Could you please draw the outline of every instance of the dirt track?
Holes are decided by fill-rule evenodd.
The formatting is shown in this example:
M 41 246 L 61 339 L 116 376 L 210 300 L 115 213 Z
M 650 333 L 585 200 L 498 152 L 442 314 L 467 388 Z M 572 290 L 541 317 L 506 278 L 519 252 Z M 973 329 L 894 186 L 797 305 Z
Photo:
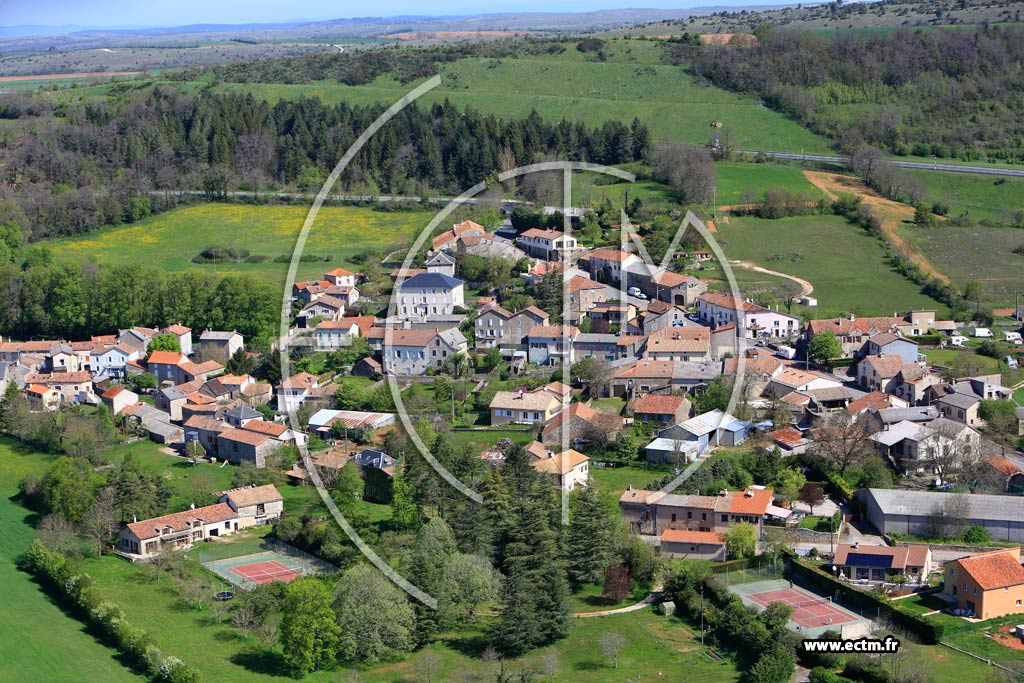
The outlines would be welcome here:
M 831 199 L 836 199 L 840 193 L 859 195 L 863 203 L 874 209 L 880 220 L 882 231 L 900 254 L 919 267 L 926 276 L 936 278 L 945 283 L 950 282 L 949 278 L 937 269 L 924 254 L 898 234 L 898 228 L 904 222 L 913 220 L 914 207 L 884 198 L 853 177 L 818 171 L 803 171 L 806 178 Z

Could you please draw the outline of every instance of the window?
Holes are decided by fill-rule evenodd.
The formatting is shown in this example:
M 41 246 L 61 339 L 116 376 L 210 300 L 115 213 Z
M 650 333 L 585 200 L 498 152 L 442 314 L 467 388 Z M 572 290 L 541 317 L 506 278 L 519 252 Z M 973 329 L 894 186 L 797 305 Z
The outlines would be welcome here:
M 259 503 L 256 507 L 256 515 L 264 515 L 265 513 L 265 504 L 261 503 Z
M 677 522 L 676 521 L 677 516 L 676 513 L 672 513 L 671 517 L 671 521 L 673 522 Z
M 1022 601 L 1018 599 L 1018 600 L 1015 601 L 1015 606 L 1017 607 L 1021 607 L 1022 605 Z
M 728 522 L 728 515 L 723 514 L 722 516 L 721 514 L 721 521 L 724 522 Z
M 687 517 L 688 519 L 692 519 L 692 511 L 688 511 L 687 513 Z

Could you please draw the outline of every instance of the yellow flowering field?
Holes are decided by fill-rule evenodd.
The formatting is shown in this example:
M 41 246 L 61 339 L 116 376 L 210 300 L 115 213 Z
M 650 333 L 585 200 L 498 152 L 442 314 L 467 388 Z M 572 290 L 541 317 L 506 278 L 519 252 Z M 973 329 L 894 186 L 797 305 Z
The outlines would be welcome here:
M 273 258 L 291 254 L 308 211 L 307 206 L 259 206 L 207 203 L 177 209 L 154 216 L 134 224 L 110 228 L 80 236 L 46 241 L 57 260 L 94 261 L 101 263 L 156 265 L 171 271 L 194 270 L 219 273 L 241 272 L 283 279 L 287 271 L 287 263 L 275 263 Z M 322 207 L 309 234 L 304 253 L 333 256 L 328 263 L 301 263 L 298 276 L 305 278 L 339 266 L 352 266 L 351 257 L 368 249 L 383 251 L 407 247 L 415 235 L 426 226 L 433 214 L 418 210 L 386 212 L 364 207 Z M 263 255 L 269 258 L 261 263 L 230 263 L 202 264 L 192 263 L 191 259 L 212 244 L 246 249 L 253 255 Z

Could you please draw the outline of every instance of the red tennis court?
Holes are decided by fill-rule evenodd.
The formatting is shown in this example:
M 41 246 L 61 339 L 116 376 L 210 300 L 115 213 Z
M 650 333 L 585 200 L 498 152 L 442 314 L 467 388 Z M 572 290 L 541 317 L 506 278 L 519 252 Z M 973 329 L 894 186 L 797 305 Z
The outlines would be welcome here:
M 263 584 L 275 581 L 289 582 L 297 577 L 302 576 L 302 572 L 287 566 L 277 561 L 262 561 L 228 568 L 229 571 L 255 584 Z
M 858 621 L 858 617 L 834 605 L 828 600 L 797 588 L 782 588 L 763 592 L 749 594 L 745 596 L 759 605 L 765 607 L 774 602 L 782 602 L 792 607 L 793 611 L 791 620 L 803 628 L 815 628 Z

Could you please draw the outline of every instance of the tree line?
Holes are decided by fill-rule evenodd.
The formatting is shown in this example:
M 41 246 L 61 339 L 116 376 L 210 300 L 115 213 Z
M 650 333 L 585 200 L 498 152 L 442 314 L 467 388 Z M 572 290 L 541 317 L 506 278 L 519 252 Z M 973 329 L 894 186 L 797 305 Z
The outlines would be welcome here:
M 830 38 L 808 31 L 763 24 L 755 30 L 756 42 L 700 46 L 668 44 L 662 56 L 666 62 L 685 64 L 694 76 L 730 90 L 754 94 L 813 130 L 833 138 L 841 148 L 851 151 L 867 143 L 894 154 L 1024 162 L 1024 120 L 1019 94 L 1024 75 L 1024 29 L 1018 26 L 993 26 L 985 24 L 953 30 L 904 29 L 887 33 L 843 31 Z M 864 115 L 851 116 L 849 107 L 866 108 Z
M 79 339 L 140 325 L 160 328 L 179 322 L 198 331 L 206 329 L 234 329 L 246 336 L 267 338 L 280 318 L 279 309 L 281 293 L 273 284 L 249 275 L 217 275 L 192 272 L 170 273 L 157 268 L 136 265 L 106 266 L 91 262 L 54 264 L 48 250 L 31 247 L 22 263 L 7 262 L 0 265 L 0 328 L 18 336 Z
M 0 100 L 0 118 L 15 120 L 19 129 L 34 133 L 16 136 L 0 149 L 0 224 L 29 239 L 82 233 L 104 225 L 135 221 L 189 198 L 151 193 L 155 190 L 202 190 L 211 198 L 223 197 L 232 189 L 262 191 L 281 187 L 317 191 L 334 165 L 362 132 L 384 111 L 384 105 L 356 106 L 344 102 L 330 106 L 316 98 L 272 103 L 246 94 L 185 93 L 167 85 L 124 90 L 105 101 L 59 99 L 51 94 L 13 94 Z M 433 191 L 456 192 L 476 184 L 493 173 L 546 157 L 616 164 L 645 159 L 650 149 L 650 131 L 638 120 L 629 125 L 613 120 L 595 128 L 566 120 L 546 122 L 535 111 L 526 117 L 507 119 L 446 103 L 405 108 L 364 146 L 341 179 L 341 187 L 362 194 L 392 193 L 419 196 Z

